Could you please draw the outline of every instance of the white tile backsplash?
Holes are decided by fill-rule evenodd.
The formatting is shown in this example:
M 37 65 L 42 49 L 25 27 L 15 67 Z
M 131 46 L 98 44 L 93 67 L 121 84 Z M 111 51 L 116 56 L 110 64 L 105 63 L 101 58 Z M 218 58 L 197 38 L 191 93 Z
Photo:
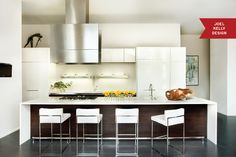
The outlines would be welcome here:
M 68 92 L 101 92 L 107 90 L 136 90 L 136 83 L 135 64 L 133 63 L 104 63 L 100 64 L 95 64 L 87 65 L 81 64 L 71 65 L 59 64 L 53 65 L 54 73 L 51 77 L 50 82 L 51 84 L 55 82 L 56 81 L 62 80 L 65 82 L 72 82 L 72 87 L 71 87 L 65 91 Z M 102 74 L 106 75 L 117 74 L 124 74 L 128 75 L 128 79 L 112 78 L 62 78 L 60 77 L 65 74 L 70 75 L 78 74 L 79 75 L 83 75 L 87 74 L 91 76 L 96 76 Z

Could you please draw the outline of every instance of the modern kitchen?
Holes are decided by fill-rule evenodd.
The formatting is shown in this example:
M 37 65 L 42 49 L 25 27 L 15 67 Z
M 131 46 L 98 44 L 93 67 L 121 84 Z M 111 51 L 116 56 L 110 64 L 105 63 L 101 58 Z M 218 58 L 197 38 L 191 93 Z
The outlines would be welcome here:
M 3 21 L 3 27 L 0 50 L 0 90 L 2 103 L 0 107 L 0 156 L 30 157 L 35 156 L 59 156 L 63 157 L 82 156 L 99 156 L 104 157 L 117 156 L 138 156 L 142 157 L 167 156 L 211 157 L 215 156 L 224 157 L 234 157 L 236 153 L 234 146 L 235 140 L 236 108 L 234 98 L 236 79 L 235 70 L 234 53 L 236 39 L 203 39 L 199 37 L 204 28 L 198 18 L 202 17 L 219 16 L 217 8 L 213 8 L 211 15 L 208 11 L 210 3 L 201 9 L 202 15 L 195 8 L 190 15 L 185 15 L 193 5 L 200 6 L 206 2 L 183 2 L 189 9 L 184 8 L 176 2 L 164 2 L 152 0 L 148 3 L 140 0 L 123 1 L 107 0 L 56 0 L 49 1 L 43 0 L 37 2 L 32 0 L 12 1 L 5 1 L 6 8 L 1 6 L 1 10 L 6 10 L 0 17 Z M 234 3 L 229 6 L 217 1 L 216 6 L 230 10 Z M 230 13 L 220 11 L 225 17 L 234 16 Z

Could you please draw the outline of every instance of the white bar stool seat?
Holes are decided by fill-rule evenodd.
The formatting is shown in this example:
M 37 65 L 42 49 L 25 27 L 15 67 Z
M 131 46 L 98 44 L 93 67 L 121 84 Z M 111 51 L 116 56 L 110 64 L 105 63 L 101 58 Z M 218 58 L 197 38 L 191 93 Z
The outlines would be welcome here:
M 167 153 L 168 155 L 169 138 L 169 127 L 172 126 L 180 124 L 183 124 L 183 153 L 184 153 L 185 135 L 185 128 L 184 109 L 182 108 L 178 109 L 170 110 L 166 110 L 165 109 L 164 114 L 160 115 L 151 116 L 151 123 L 152 121 L 151 128 L 151 145 L 153 149 L 153 122 L 155 122 L 167 127 L 167 134 L 163 136 L 163 135 L 159 137 L 166 137 L 167 141 Z
M 43 117 L 45 116 L 41 116 L 40 121 L 40 123 L 63 123 L 64 122 L 71 117 L 71 114 L 69 113 L 65 113 L 61 115 L 61 121 L 59 116 L 50 115 L 46 117 L 47 116 Z
M 69 136 L 68 138 L 70 142 L 71 136 L 71 131 L 70 120 L 71 114 L 69 113 L 63 113 L 63 108 L 53 108 L 55 109 L 49 108 L 40 108 L 39 111 L 39 152 L 40 156 L 45 156 L 42 154 L 42 150 L 41 146 L 42 142 L 41 132 L 42 124 L 51 124 L 51 144 L 54 137 L 54 135 L 59 135 L 60 143 L 60 155 L 61 157 L 63 152 L 62 149 L 62 137 L 63 135 L 67 135 Z M 62 124 L 67 120 L 69 120 L 69 125 L 68 132 L 67 134 L 63 134 L 62 131 Z M 54 134 L 53 131 L 53 124 L 60 124 L 60 129 L 59 134 Z M 58 156 L 58 154 L 53 153 L 52 152 L 50 156 Z
M 139 110 L 138 108 L 132 109 L 124 109 L 118 108 L 115 110 L 116 122 L 116 156 L 138 156 L 138 139 L 139 115 Z M 122 136 L 134 136 L 135 138 L 135 152 L 131 153 L 123 153 L 119 152 L 119 135 Z M 119 124 L 134 124 L 135 128 L 135 133 L 133 134 L 119 134 Z
M 102 125 L 103 116 L 104 115 L 100 114 L 100 109 L 96 108 L 97 109 L 76 109 L 76 145 L 76 156 L 99 156 L 100 154 L 100 145 L 99 138 L 101 138 L 101 144 L 102 146 L 103 132 L 103 123 Z M 78 153 L 78 126 L 79 124 L 83 124 L 83 144 L 85 141 L 85 136 L 96 136 L 97 138 L 97 152 L 95 153 Z M 96 124 L 97 126 L 97 133 L 95 134 L 85 134 L 85 128 L 84 124 Z M 100 127 L 98 126 L 101 125 Z

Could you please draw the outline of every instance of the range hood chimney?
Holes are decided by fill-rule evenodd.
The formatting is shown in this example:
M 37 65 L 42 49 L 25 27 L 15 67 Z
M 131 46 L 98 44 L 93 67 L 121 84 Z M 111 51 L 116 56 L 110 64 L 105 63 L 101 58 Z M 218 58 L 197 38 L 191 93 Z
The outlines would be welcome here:
M 89 21 L 89 0 L 66 0 L 66 18 L 65 20 L 67 24 L 80 24 L 88 23 Z
M 50 45 L 51 51 L 51 61 L 55 63 L 79 64 L 86 63 L 99 63 L 100 59 L 99 57 L 100 47 L 99 35 L 98 24 L 90 24 L 85 22 L 89 22 L 89 0 L 66 0 L 66 24 L 57 24 L 51 26 L 51 41 Z

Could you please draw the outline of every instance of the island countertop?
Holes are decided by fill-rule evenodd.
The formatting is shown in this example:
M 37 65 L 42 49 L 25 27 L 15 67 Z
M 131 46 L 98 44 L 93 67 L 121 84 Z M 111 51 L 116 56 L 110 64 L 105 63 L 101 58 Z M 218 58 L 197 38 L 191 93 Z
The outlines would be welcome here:
M 130 108 L 139 108 L 140 112 L 140 136 L 149 138 L 150 128 L 150 117 L 153 115 L 163 114 L 163 111 L 167 109 L 172 109 L 181 107 L 185 108 L 186 114 L 186 126 L 188 126 L 186 132 L 187 135 L 200 136 L 198 135 L 205 137 L 211 141 L 215 144 L 217 144 L 217 103 L 212 101 L 196 97 L 193 97 L 189 99 L 180 101 L 171 101 L 164 98 L 158 98 L 154 100 L 136 97 L 114 98 L 116 97 L 99 97 L 93 100 L 89 99 L 85 100 L 63 100 L 58 97 L 49 97 L 33 100 L 28 101 L 20 103 L 20 145 L 33 137 L 37 137 L 37 132 L 38 114 L 39 108 L 44 107 L 62 107 L 65 111 L 70 113 L 73 115 L 75 110 L 79 107 L 83 108 L 92 107 L 100 108 L 105 120 L 104 123 L 105 135 L 108 137 L 113 137 L 114 131 L 114 118 L 115 108 L 119 107 Z
M 146 105 L 144 104 L 151 105 L 166 105 L 171 104 L 169 105 L 182 104 L 190 104 L 194 105 L 201 104 L 216 104 L 216 102 L 211 101 L 204 99 L 196 97 L 192 97 L 192 98 L 186 100 L 174 101 L 169 100 L 165 98 L 161 98 L 161 97 L 154 100 L 152 100 L 149 98 L 129 97 L 120 98 L 118 97 L 99 97 L 95 99 L 91 100 L 92 99 L 80 100 L 63 100 L 57 97 L 46 97 L 48 98 L 43 98 L 22 102 L 22 105 L 115 105 L 113 104 L 122 105 Z

